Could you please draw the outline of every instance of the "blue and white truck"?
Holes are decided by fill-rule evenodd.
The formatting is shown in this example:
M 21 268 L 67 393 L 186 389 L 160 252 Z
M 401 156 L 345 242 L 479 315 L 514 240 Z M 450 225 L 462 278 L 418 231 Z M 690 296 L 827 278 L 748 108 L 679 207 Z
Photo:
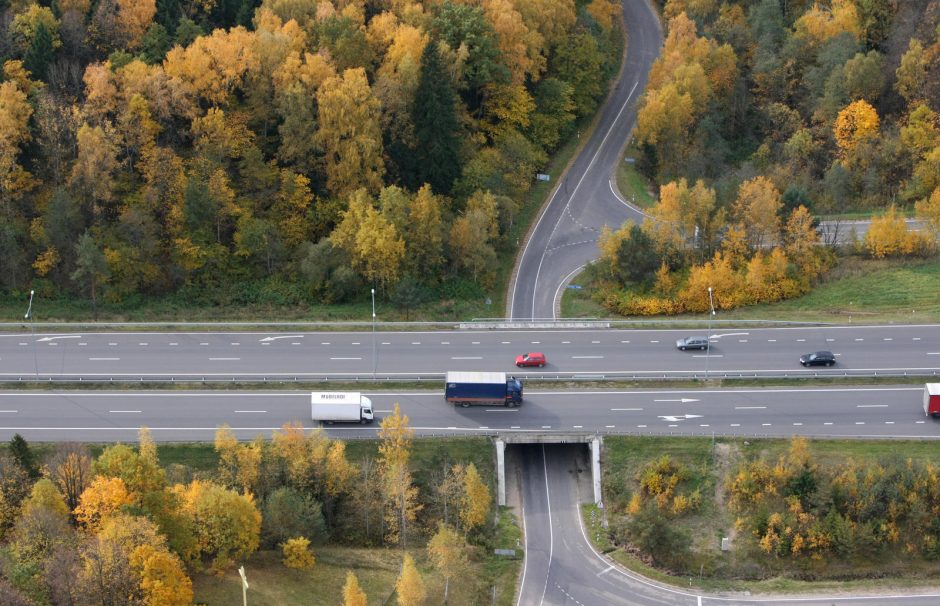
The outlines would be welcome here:
M 503 372 L 484 372 L 450 371 L 446 373 L 445 386 L 445 398 L 448 402 L 465 407 L 472 405 L 497 405 L 509 407 L 522 405 L 523 397 L 523 383 L 514 377 L 509 377 Z

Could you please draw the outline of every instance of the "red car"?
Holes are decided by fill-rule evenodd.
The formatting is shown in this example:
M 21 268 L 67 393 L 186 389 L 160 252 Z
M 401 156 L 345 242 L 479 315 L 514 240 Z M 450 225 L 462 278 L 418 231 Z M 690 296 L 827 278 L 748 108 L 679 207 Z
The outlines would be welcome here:
M 535 366 L 540 367 L 544 367 L 547 362 L 544 353 L 532 352 L 526 354 L 517 356 L 514 364 L 518 367 Z

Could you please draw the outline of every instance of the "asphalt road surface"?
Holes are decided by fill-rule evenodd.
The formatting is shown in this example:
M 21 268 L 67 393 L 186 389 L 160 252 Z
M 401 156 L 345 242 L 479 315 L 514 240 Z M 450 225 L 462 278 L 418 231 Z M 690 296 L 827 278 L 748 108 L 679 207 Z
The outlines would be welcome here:
M 635 104 L 644 90 L 649 69 L 659 53 L 662 43 L 659 21 L 646 0 L 625 0 L 622 4 L 627 33 L 626 58 L 614 88 L 607 100 L 590 138 L 557 187 L 528 238 L 517 266 L 517 273 L 511 286 L 508 316 L 516 319 L 553 318 L 562 287 L 566 279 L 598 254 L 597 240 L 603 225 L 618 227 L 628 219 L 642 221 L 642 213 L 620 198 L 610 180 L 635 122 Z
M 926 417 L 922 409 L 922 386 L 886 386 L 789 389 L 652 390 L 594 391 L 526 391 L 522 407 L 514 408 L 478 406 L 466 408 L 456 407 L 443 400 L 443 385 L 438 392 L 365 392 L 372 400 L 377 420 L 391 413 L 396 402 L 418 432 L 425 435 L 490 435 L 519 432 L 546 434 L 611 434 L 700 436 L 723 435 L 788 437 L 792 435 L 853 437 L 934 439 L 940 436 L 940 422 Z M 158 441 L 211 440 L 218 425 L 229 424 L 240 438 L 248 439 L 298 420 L 310 428 L 310 400 L 308 391 L 14 391 L 0 392 L 0 440 L 7 440 L 16 432 L 33 441 L 78 440 L 99 441 L 134 440 L 139 426 L 148 426 Z M 375 437 L 379 422 L 368 426 L 339 424 L 327 427 L 330 434 L 344 438 Z
M 675 343 L 679 337 L 708 333 L 703 330 L 610 330 L 385 332 L 372 333 L 76 333 L 62 334 L 0 333 L 0 380 L 58 379 L 167 378 L 317 379 L 323 377 L 369 377 L 374 370 L 379 377 L 401 378 L 418 375 L 438 375 L 450 370 L 506 371 L 527 378 L 575 373 L 635 376 L 701 377 L 706 372 L 808 375 L 885 372 L 923 374 L 940 373 L 940 326 L 889 326 L 711 329 L 711 351 L 677 351 Z M 797 361 L 801 354 L 823 349 L 835 352 L 836 367 L 803 369 Z M 537 350 L 547 355 L 547 367 L 518 369 L 514 365 L 515 355 Z

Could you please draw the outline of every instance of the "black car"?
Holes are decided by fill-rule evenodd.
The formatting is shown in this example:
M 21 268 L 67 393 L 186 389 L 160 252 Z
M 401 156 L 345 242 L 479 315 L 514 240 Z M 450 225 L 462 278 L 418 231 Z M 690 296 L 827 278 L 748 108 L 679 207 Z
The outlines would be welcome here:
M 813 366 L 833 366 L 836 362 L 834 355 L 828 351 L 819 351 L 811 353 L 805 354 L 799 358 L 800 362 L 804 367 Z
M 680 350 L 684 351 L 690 349 L 696 349 L 705 350 L 709 348 L 709 341 L 708 337 L 702 336 L 691 336 L 680 339 L 676 341 L 676 347 Z

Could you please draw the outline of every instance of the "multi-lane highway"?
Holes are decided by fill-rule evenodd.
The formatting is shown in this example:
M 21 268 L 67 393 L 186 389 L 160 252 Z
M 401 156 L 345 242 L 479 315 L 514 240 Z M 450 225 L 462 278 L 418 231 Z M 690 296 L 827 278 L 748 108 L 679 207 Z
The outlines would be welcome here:
M 375 371 L 379 377 L 403 378 L 441 374 L 449 370 L 504 370 L 525 377 L 583 374 L 671 377 L 702 376 L 706 370 L 712 373 L 779 374 L 800 375 L 889 372 L 931 375 L 940 371 L 940 326 L 822 326 L 783 328 L 740 328 L 711 330 L 711 351 L 677 351 L 675 339 L 692 334 L 705 334 L 704 330 L 606 330 L 385 332 L 373 333 L 221 333 L 0 333 L 0 380 L 58 379 L 165 378 L 313 379 L 369 376 Z M 804 369 L 797 363 L 800 354 L 823 349 L 836 353 L 836 367 Z M 549 360 L 545 368 L 515 369 L 514 356 L 530 351 L 544 352 Z
M 526 391 L 524 404 L 520 408 L 484 407 L 457 408 L 443 400 L 441 390 L 399 393 L 367 391 L 379 419 L 390 413 L 397 402 L 420 434 L 494 435 L 499 433 L 680 435 L 689 436 L 731 435 L 788 437 L 794 434 L 817 436 L 932 439 L 940 437 L 940 424 L 922 413 L 922 386 L 898 386 L 684 390 Z M 120 391 L 0 391 L 0 439 L 7 439 L 17 432 L 32 440 L 133 440 L 140 425 L 150 426 L 158 440 L 209 440 L 219 425 L 228 423 L 244 440 L 297 420 L 311 427 L 308 391 Z M 327 428 L 331 434 L 343 437 L 373 437 L 379 426 L 338 425 Z
M 649 69 L 659 53 L 662 39 L 658 18 L 646 0 L 624 0 L 622 5 L 627 34 L 626 58 L 614 86 L 596 122 L 593 133 L 560 182 L 529 235 L 518 260 L 516 274 L 510 287 L 509 302 L 509 318 L 525 319 L 555 317 L 560 288 L 573 272 L 598 256 L 597 241 L 603 225 L 618 227 L 629 218 L 641 222 L 643 214 L 621 198 L 612 183 L 612 176 L 635 123 L 635 105 L 644 90 Z

